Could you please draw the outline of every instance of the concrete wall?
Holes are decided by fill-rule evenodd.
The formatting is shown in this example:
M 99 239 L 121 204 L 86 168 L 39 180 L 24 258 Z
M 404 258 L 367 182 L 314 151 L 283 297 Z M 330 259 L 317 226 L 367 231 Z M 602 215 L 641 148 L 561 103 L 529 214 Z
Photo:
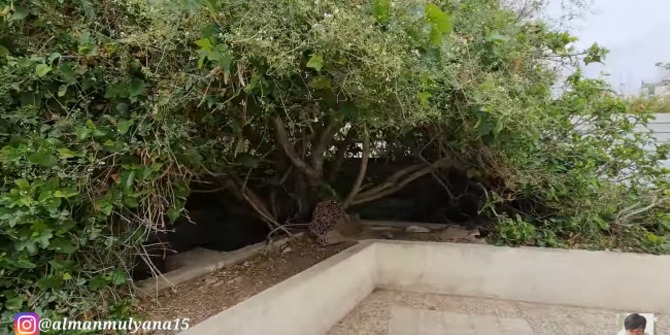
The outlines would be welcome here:
M 405 241 L 370 241 L 363 242 L 196 325 L 180 335 L 324 335 L 377 287 L 381 288 L 439 294 L 491 298 L 612 310 L 658 313 L 670 313 L 670 256 L 537 248 L 513 248 L 484 245 Z
M 352 247 L 265 291 L 210 318 L 180 334 L 185 335 L 219 335 L 224 334 L 241 335 L 324 335 L 341 319 L 375 289 L 377 271 L 375 265 L 375 245 L 371 242 L 365 242 Z
M 653 132 L 658 144 L 670 142 L 670 114 L 656 114 L 656 120 L 650 122 L 648 126 L 649 130 Z M 670 157 L 664 161 L 664 165 L 670 169 Z
M 413 291 L 466 296 L 495 298 L 520 301 L 567 305 L 607 309 L 628 310 L 670 313 L 670 256 L 658 256 L 637 254 L 537 248 L 520 248 L 496 247 L 484 245 L 397 241 L 389 242 L 379 241 L 377 246 L 378 287 Z

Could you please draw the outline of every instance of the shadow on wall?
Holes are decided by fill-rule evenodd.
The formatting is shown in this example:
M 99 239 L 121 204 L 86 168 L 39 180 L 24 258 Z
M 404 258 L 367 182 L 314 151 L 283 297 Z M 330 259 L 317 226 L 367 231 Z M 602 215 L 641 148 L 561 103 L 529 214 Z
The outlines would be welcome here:
M 478 213 L 485 202 L 485 194 L 482 188 L 462 171 L 453 169 L 439 173 L 434 176 L 430 174 L 421 177 L 411 182 L 399 191 L 391 195 L 359 206 L 355 206 L 354 211 L 359 213 L 361 219 L 374 220 L 392 220 L 433 223 L 454 223 L 466 226 L 478 226 L 486 219 Z M 392 171 L 396 171 L 404 167 L 390 165 L 382 167 L 373 167 L 373 169 L 380 169 Z M 381 183 L 381 181 L 374 181 L 371 183 Z M 385 171 L 379 174 L 384 176 Z M 440 178 L 439 182 L 436 178 Z
M 200 193 L 194 192 L 187 200 L 186 208 L 189 217 L 183 216 L 176 220 L 170 232 L 156 234 L 150 237 L 145 246 L 147 257 L 137 256 L 132 273 L 133 280 L 140 280 L 152 277 L 154 273 L 146 260 L 150 260 L 155 268 L 163 274 L 166 270 L 166 258 L 173 254 L 188 251 L 198 247 L 221 251 L 233 251 L 249 245 L 264 241 L 269 231 L 268 226 L 249 211 L 247 206 L 231 196 L 220 192 L 212 193 Z

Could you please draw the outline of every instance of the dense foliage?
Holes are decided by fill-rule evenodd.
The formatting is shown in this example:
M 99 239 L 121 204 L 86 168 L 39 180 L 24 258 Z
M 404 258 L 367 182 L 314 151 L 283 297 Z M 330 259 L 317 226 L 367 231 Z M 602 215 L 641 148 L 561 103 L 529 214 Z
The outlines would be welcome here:
M 645 106 L 633 108 L 612 94 L 606 83 L 573 75 L 567 82 L 569 89 L 558 97 L 551 90 L 557 83 L 551 63 L 574 56 L 570 34 L 550 30 L 540 22 L 519 22 L 517 13 L 502 9 L 498 0 L 436 1 L 353 1 L 352 5 L 333 0 L 279 0 L 275 1 L 181 0 L 18 1 L 0 0 L 0 100 L 0 303 L 3 323 L 19 311 L 34 310 L 44 316 L 85 317 L 128 314 L 131 289 L 126 264 L 150 230 L 163 229 L 179 216 L 194 180 L 218 183 L 247 202 L 269 225 L 278 225 L 290 216 L 306 219 L 316 199 L 330 194 L 353 206 L 387 196 L 417 178 L 447 168 L 462 170 L 484 187 L 489 202 L 482 210 L 498 223 L 493 238 L 502 244 L 625 249 L 658 253 L 670 252 L 667 172 L 657 164 L 668 148 L 656 148 L 648 135 L 632 132 L 651 118 Z M 407 159 L 407 166 L 380 184 L 361 187 L 369 157 Z M 361 156 L 360 179 L 341 187 L 342 159 Z M 605 51 L 595 46 L 585 52 L 584 62 L 601 61 Z

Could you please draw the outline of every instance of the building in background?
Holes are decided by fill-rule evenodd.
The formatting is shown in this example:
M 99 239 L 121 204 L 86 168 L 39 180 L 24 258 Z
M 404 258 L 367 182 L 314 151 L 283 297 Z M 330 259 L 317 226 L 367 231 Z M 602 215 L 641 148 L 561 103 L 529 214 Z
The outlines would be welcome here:
M 642 82 L 641 93 L 649 97 L 655 97 L 664 96 L 670 94 L 670 80 L 664 80 L 660 82 L 648 83 Z

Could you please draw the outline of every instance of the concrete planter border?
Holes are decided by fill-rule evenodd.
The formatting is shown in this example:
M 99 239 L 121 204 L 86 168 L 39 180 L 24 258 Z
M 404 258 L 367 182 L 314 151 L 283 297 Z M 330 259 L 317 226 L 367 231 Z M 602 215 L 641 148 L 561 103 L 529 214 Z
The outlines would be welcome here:
M 612 310 L 631 310 L 670 314 L 670 256 L 659 256 L 595 251 L 497 247 L 484 245 L 429 242 L 366 240 L 198 324 L 181 334 L 186 335 L 232 334 L 237 335 L 323 335 L 376 288 L 543 303 Z
M 158 277 L 154 277 L 139 281 L 135 283 L 138 296 L 143 296 L 154 295 L 163 290 L 197 277 L 233 264 L 246 260 L 264 250 L 280 247 L 288 242 L 292 238 L 298 238 L 304 234 L 300 233 L 290 238 L 283 238 L 275 241 L 269 245 L 265 242 L 256 243 L 231 252 L 221 252 L 199 248 L 172 256 L 169 260 L 172 262 L 171 267 L 176 269 L 163 274 Z

